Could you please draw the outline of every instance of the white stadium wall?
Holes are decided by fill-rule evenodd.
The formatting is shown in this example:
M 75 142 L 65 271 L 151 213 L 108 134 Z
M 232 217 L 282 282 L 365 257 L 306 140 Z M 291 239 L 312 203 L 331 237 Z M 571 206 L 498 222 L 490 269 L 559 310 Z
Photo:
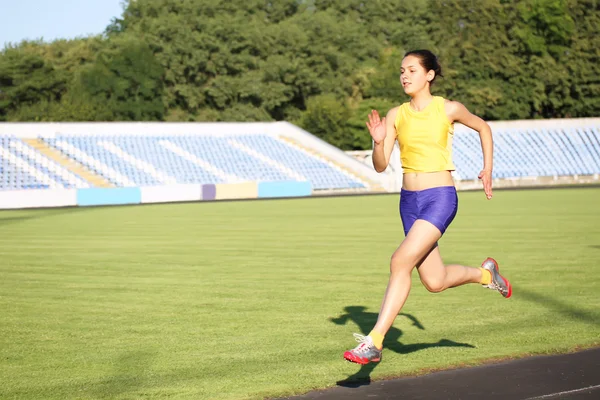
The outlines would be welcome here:
M 0 191 L 0 209 L 42 208 L 53 207 L 59 207 L 74 206 L 78 204 L 77 199 L 77 189 L 30 189 L 26 190 Z

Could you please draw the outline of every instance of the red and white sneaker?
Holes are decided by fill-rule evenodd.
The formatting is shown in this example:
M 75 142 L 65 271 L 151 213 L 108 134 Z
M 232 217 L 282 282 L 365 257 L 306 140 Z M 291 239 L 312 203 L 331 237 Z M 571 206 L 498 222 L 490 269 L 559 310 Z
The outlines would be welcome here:
M 491 272 L 491 283 L 483 286 L 490 289 L 499 291 L 504 298 L 510 298 L 512 294 L 512 288 L 510 282 L 499 273 L 499 267 L 496 261 L 492 258 L 486 258 L 481 267 Z
M 372 362 L 379 362 L 382 357 L 382 351 L 376 348 L 372 341 L 371 337 L 358 334 L 354 332 L 354 336 L 359 345 L 355 348 L 344 353 L 344 358 L 348 361 L 359 364 L 363 365 Z

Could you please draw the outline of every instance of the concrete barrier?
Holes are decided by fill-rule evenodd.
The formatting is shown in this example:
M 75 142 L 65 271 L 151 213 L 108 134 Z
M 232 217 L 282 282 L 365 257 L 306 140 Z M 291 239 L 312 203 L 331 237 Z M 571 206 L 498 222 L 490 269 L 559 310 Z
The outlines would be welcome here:
M 140 187 L 141 193 L 141 203 L 158 203 L 184 201 L 198 201 L 202 199 L 202 185 L 196 184 L 178 184 L 174 185 Z
M 203 185 L 202 186 L 202 200 L 215 200 L 216 196 L 216 185 L 214 184 L 205 184 Z
M 116 205 L 135 204 L 141 203 L 141 191 L 139 187 L 131 188 L 95 188 L 77 189 L 77 205 L 82 206 Z
M 293 197 L 310 196 L 312 193 L 312 184 L 308 181 L 282 181 L 278 182 L 258 182 L 258 198 L 270 198 Z
M 215 200 L 238 199 L 252 199 L 258 197 L 258 186 L 257 182 L 245 182 L 247 183 L 225 184 L 216 184 L 215 187 L 216 187 Z
M 119 205 L 192 201 L 211 200 L 272 198 L 312 196 L 312 187 L 309 181 L 282 181 L 280 182 L 250 182 L 231 184 L 187 184 L 141 187 L 117 188 L 52 189 L 39 189 L 4 191 L 0 191 L 0 209 L 44 208 L 49 207 Z
M 42 208 L 51 207 L 73 206 L 77 204 L 77 189 L 30 189 L 28 190 L 22 190 L 0 191 L 0 209 Z

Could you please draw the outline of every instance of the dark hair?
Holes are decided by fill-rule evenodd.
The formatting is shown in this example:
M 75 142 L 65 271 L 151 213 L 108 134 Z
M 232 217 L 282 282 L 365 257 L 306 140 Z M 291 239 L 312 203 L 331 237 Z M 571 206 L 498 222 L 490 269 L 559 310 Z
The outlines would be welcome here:
M 439 63 L 437 58 L 431 51 L 427 50 L 414 50 L 406 53 L 404 57 L 411 55 L 419 58 L 421 66 L 428 72 L 432 70 L 436 73 L 430 84 L 433 84 L 438 75 L 439 76 L 443 77 L 441 65 Z

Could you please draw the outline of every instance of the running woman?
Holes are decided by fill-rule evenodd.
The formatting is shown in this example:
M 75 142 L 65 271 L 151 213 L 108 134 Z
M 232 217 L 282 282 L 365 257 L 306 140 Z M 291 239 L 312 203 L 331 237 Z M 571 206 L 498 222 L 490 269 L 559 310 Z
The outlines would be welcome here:
M 455 121 L 476 130 L 479 134 L 483 155 L 483 168 L 479 175 L 487 200 L 492 199 L 493 141 L 490 126 L 479 117 L 470 113 L 462 103 L 431 95 L 430 88 L 437 76 L 442 76 L 441 68 L 435 55 L 426 49 L 407 52 L 402 61 L 400 78 L 405 93 L 411 97 L 410 101 L 391 109 L 383 119 L 373 109 L 366 124 L 374 142 L 373 163 L 376 171 L 383 172 L 387 168 L 395 141 L 399 144 L 403 175 L 399 209 L 405 235 L 404 240 L 391 256 L 389 280 L 377 321 L 368 336 L 353 334 L 359 343 L 357 347 L 344 353 L 344 359 L 359 364 L 381 361 L 383 340 L 408 297 L 411 285 L 411 271 L 416 267 L 423 285 L 431 292 L 438 292 L 469 283 L 476 283 L 498 291 L 506 298 L 511 297 L 512 291 L 509 281 L 500 275 L 497 262 L 491 258 L 486 259 L 480 267 L 444 264 L 437 244 L 457 213 L 458 199 L 451 171 L 455 170 L 452 159 L 452 141 Z

